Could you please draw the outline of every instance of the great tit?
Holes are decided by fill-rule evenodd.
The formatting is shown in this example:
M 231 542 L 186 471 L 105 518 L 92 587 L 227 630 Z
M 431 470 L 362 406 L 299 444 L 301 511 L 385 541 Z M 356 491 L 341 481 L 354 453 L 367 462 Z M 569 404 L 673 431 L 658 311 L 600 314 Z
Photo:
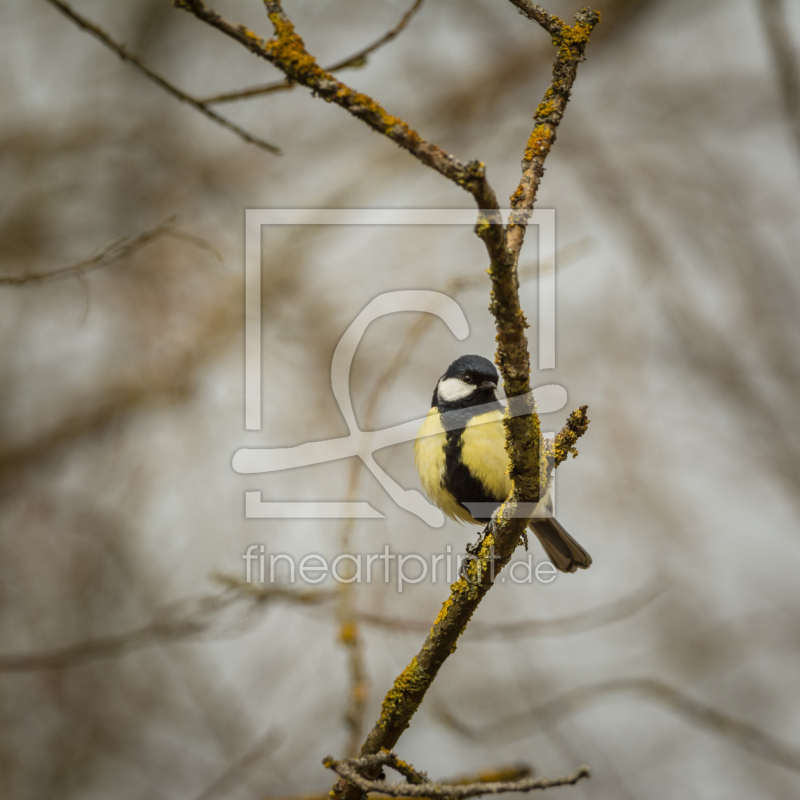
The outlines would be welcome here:
M 508 473 L 508 458 L 505 448 L 504 408 L 497 398 L 498 371 L 490 361 L 478 355 L 465 355 L 453 362 L 438 381 L 433 394 L 432 406 L 414 442 L 415 463 L 424 489 L 430 500 L 452 519 L 479 525 L 487 522 L 510 493 L 511 483 Z M 550 484 L 528 525 L 535 534 L 555 567 L 564 573 L 589 568 L 592 562 L 590 555 L 552 516 L 552 497 Z M 481 502 L 481 515 L 474 516 L 466 505 Z

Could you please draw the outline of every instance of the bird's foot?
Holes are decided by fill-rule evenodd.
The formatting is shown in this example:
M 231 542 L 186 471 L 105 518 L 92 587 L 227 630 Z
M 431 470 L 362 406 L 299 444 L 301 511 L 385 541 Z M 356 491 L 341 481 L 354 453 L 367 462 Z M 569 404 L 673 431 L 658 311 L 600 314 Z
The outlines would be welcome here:
M 483 544 L 486 538 L 489 534 L 493 533 L 495 521 L 493 517 L 484 529 L 480 532 L 476 543 L 466 546 L 466 550 L 467 554 L 474 556 L 478 555 Z

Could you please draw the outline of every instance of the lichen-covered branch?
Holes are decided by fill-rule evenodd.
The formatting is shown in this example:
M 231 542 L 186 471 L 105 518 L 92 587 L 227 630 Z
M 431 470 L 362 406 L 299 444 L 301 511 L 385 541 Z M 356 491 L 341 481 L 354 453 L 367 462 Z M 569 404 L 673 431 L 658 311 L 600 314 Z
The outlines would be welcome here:
M 208 108 L 205 103 L 184 92 L 146 64 L 143 60 L 114 39 L 98 26 L 77 12 L 62 0 L 46 0 L 79 26 L 94 36 L 175 98 L 193 107 L 209 119 L 231 131 L 245 141 L 273 154 L 280 154 L 280 148 L 264 140 L 254 136 L 239 126 Z
M 305 44 L 284 12 L 281 3 L 276 0 L 263 0 L 275 32 L 275 38 L 265 40 L 244 26 L 230 22 L 200 0 L 175 0 L 175 6 L 188 10 L 200 19 L 238 41 L 250 51 L 282 70 L 288 79 L 311 90 L 316 95 L 328 102 L 336 104 L 379 133 L 386 136 L 428 166 L 471 193 L 480 208 L 498 208 L 497 199 L 486 178 L 484 165 L 479 161 L 462 162 L 436 145 L 426 141 L 402 119 L 389 113 L 377 102 L 367 95 L 354 90 L 323 69 L 306 49 Z
M 543 27 L 549 33 L 554 37 L 562 32 L 563 23 L 558 17 L 552 14 L 538 4 L 527 0 L 510 0 L 511 3 L 518 8 L 520 12 Z
M 584 8 L 575 15 L 575 23 L 571 26 L 546 12 L 537 5 L 526 0 L 510 0 L 516 7 L 547 30 L 558 50 L 553 66 L 551 83 L 535 112 L 533 129 L 524 151 L 521 180 L 511 199 L 512 212 L 507 232 L 509 249 L 518 257 L 523 243 L 527 223 L 534 205 L 539 185 L 544 172 L 544 163 L 556 138 L 556 132 L 568 103 L 579 63 L 584 60 L 586 47 L 593 29 L 601 21 L 599 12 Z
M 456 649 L 457 642 L 484 596 L 492 586 L 495 578 L 512 557 L 525 518 L 499 520 L 492 531 L 488 528 L 474 560 L 468 563 L 465 576 L 451 586 L 451 594 L 444 604 L 419 652 L 396 680 L 383 702 L 380 717 L 361 748 L 361 755 L 375 754 L 394 747 L 413 716 L 443 663 Z M 358 789 L 343 778 L 334 790 L 335 796 L 352 800 L 358 797 Z M 585 424 L 576 438 L 587 429 Z
M 477 772 L 458 776 L 441 782 L 444 784 L 459 785 L 480 783 L 513 782 L 529 777 L 533 772 L 530 766 L 523 764 L 510 764 L 482 770 Z M 271 800 L 329 800 L 329 794 L 310 794 L 292 797 L 274 798 Z M 409 795 L 402 795 L 397 800 L 403 800 Z M 399 764 L 406 763 L 398 759 Z M 418 773 L 421 777 L 424 773 Z
M 556 436 L 552 445 L 554 464 L 557 468 L 570 455 L 577 458 L 578 452 L 575 446 L 578 439 L 586 433 L 590 421 L 587 414 L 589 406 L 585 405 L 572 412 L 563 428 Z
M 497 361 L 511 409 L 515 401 L 520 404 L 530 391 L 530 364 L 526 334 L 527 322 L 520 306 L 518 264 L 526 227 L 534 206 L 546 159 L 550 151 L 576 76 L 578 63 L 583 60 L 585 48 L 594 27 L 600 20 L 599 13 L 585 8 L 576 14 L 575 25 L 569 26 L 534 3 L 512 0 L 517 7 L 549 32 L 558 51 L 554 62 L 551 84 L 536 111 L 534 128 L 524 152 L 521 181 L 511 200 L 512 211 L 501 247 L 493 248 L 487 243 L 492 260 L 489 272 L 492 283 L 490 310 L 496 321 Z M 518 503 L 538 501 L 541 487 L 546 485 L 552 462 L 542 439 L 538 416 L 532 406 L 525 415 L 506 416 L 506 447 L 509 457 L 512 492 L 501 510 L 495 532 L 497 550 L 502 554 L 515 547 L 526 522 L 514 513 Z
M 423 776 L 391 752 L 382 752 L 370 756 L 338 761 L 329 756 L 322 763 L 364 792 L 377 792 L 394 797 L 435 798 L 452 798 L 458 800 L 484 795 L 539 790 L 560 786 L 573 785 L 590 774 L 589 767 L 581 766 L 573 775 L 555 778 L 540 777 L 534 778 L 528 777 L 513 781 L 461 783 L 447 784 L 421 780 Z M 376 771 L 384 766 L 390 766 L 408 778 L 408 782 L 389 782 L 385 780 L 373 780 L 363 777 L 361 770 Z
M 369 45 L 342 59 L 323 68 L 326 72 L 333 73 L 344 69 L 365 66 L 368 57 L 379 49 L 393 40 L 405 29 L 411 19 L 417 12 L 425 0 L 415 0 L 411 7 L 407 10 L 397 24 L 378 39 Z M 297 84 L 288 79 L 262 84 L 238 91 L 223 93 L 201 99 L 204 104 L 216 104 L 251 98 L 294 88 Z

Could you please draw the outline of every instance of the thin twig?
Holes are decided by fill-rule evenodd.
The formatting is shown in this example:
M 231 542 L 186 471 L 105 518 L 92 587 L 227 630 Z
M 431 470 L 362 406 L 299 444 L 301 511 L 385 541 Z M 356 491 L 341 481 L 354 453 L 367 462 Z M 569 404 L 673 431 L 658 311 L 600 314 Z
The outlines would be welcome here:
M 413 4 L 405 13 L 398 23 L 381 37 L 374 42 L 349 56 L 334 63 L 324 68 L 327 72 L 333 73 L 348 68 L 355 68 L 364 66 L 369 55 L 394 39 L 404 30 L 410 20 L 421 6 L 424 0 L 415 0 Z M 218 94 L 201 100 L 204 104 L 212 105 L 260 96 L 271 93 L 293 89 L 297 85 L 293 81 L 287 79 L 263 84 L 238 91 Z
M 555 466 L 560 465 L 570 455 L 577 458 L 578 452 L 575 446 L 578 440 L 586 431 L 590 422 L 587 413 L 589 407 L 585 405 L 572 412 L 562 429 L 556 436 L 552 444 L 552 448 Z
M 558 51 L 553 64 L 551 83 L 534 116 L 534 126 L 526 146 L 522 163 L 522 176 L 519 184 L 511 199 L 512 212 L 508 228 L 508 247 L 518 258 L 523 242 L 527 223 L 531 214 L 540 182 L 544 172 L 544 162 L 555 141 L 557 129 L 563 117 L 577 73 L 578 65 L 585 59 L 585 50 L 594 27 L 600 22 L 600 13 L 584 8 L 575 15 L 575 24 L 570 26 L 546 12 L 537 5 L 526 0 L 510 0 L 514 5 L 549 32 Z
M 29 273 L 21 276 L 0 276 L 0 285 L 15 286 L 25 286 L 73 277 L 81 278 L 88 272 L 105 267 L 129 257 L 148 244 L 164 236 L 169 236 L 186 240 L 212 252 L 218 260 L 222 261 L 221 257 L 214 247 L 206 240 L 175 228 L 175 218 L 173 217 L 151 229 L 134 236 L 115 240 L 97 255 L 71 266 L 56 269 L 46 272 Z
M 124 60 L 130 63 L 150 79 L 175 98 L 193 107 L 205 116 L 238 136 L 245 141 L 273 154 L 281 154 L 280 148 L 264 140 L 254 136 L 239 126 L 208 108 L 204 102 L 184 92 L 147 65 L 141 58 L 130 51 L 122 44 L 116 41 L 107 33 L 95 24 L 75 11 L 64 0 L 46 0 L 80 27 L 93 35 L 116 53 Z
M 550 13 L 541 6 L 529 0 L 510 0 L 511 3 L 519 9 L 520 13 L 526 16 L 540 25 L 549 33 L 554 37 L 561 34 L 565 24 L 556 16 Z
M 374 771 L 376 767 L 390 766 L 403 774 L 418 774 L 406 763 L 399 760 L 392 752 L 385 751 L 380 753 L 347 760 L 337 761 L 330 756 L 323 760 L 323 764 L 356 786 L 363 792 L 377 792 L 395 797 L 451 798 L 458 800 L 489 794 L 498 794 L 512 792 L 524 792 L 574 784 L 590 775 L 589 767 L 581 766 L 573 775 L 556 778 L 538 777 L 506 782 L 484 782 L 448 784 L 431 782 L 398 782 L 394 783 L 383 780 L 371 780 L 364 778 L 360 771 L 366 769 Z
M 463 785 L 475 783 L 485 783 L 508 782 L 517 781 L 529 777 L 533 774 L 533 770 L 528 764 L 510 764 L 482 770 L 478 772 L 459 776 L 443 781 L 445 783 L 455 785 Z
M 479 771 L 479 772 L 455 777 L 442 782 L 443 784 L 460 785 L 479 783 L 505 782 L 518 781 L 533 774 L 532 768 L 525 764 L 504 765 Z M 265 798 L 265 800 L 329 800 L 329 793 L 321 793 L 277 798 Z M 397 799 L 402 800 L 406 795 Z

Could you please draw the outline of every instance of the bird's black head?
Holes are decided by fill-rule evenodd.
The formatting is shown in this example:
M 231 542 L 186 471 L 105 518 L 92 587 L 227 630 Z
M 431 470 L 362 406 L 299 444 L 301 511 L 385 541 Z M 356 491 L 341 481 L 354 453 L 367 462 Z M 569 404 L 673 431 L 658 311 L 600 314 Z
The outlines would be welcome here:
M 433 396 L 432 405 L 444 409 L 455 409 L 495 402 L 497 401 L 496 392 L 499 376 L 495 366 L 487 359 L 477 355 L 465 355 L 454 361 L 439 380 Z

